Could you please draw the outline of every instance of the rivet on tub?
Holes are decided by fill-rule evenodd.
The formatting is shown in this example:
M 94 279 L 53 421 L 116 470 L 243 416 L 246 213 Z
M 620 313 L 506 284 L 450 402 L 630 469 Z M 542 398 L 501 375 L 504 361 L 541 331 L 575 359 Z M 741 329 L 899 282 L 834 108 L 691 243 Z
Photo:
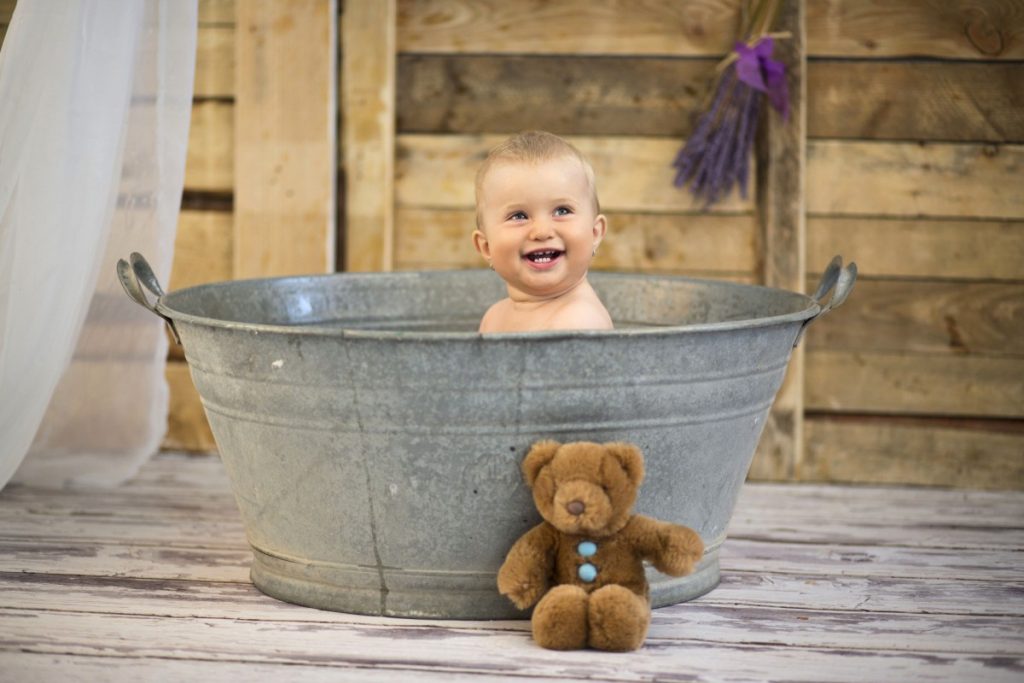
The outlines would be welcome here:
M 271 364 L 273 368 L 278 369 L 282 368 L 284 364 L 284 363 L 283 359 L 279 359 L 277 360 L 276 360 Z

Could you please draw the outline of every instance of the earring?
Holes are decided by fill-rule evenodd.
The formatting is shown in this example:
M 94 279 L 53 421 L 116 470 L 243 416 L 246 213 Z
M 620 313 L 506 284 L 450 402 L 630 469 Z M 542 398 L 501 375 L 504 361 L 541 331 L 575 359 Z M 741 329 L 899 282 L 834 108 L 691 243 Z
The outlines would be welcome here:
M 597 253 L 597 246 L 594 246 L 592 250 L 592 257 L 595 257 Z
M 494 266 L 492 261 L 488 261 L 488 265 L 491 270 L 494 270 Z

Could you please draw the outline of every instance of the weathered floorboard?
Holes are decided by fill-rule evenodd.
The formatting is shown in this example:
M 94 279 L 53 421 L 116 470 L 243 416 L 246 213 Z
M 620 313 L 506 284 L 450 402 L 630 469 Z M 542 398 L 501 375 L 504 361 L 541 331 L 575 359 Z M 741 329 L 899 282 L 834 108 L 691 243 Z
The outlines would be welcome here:
M 1009 653 L 1024 643 L 1021 634 L 1006 633 L 1004 616 L 892 610 L 891 595 L 856 591 L 844 603 L 855 608 L 830 608 L 822 604 L 783 602 L 773 607 L 746 602 L 730 576 L 710 599 L 658 609 L 655 613 L 649 638 L 667 640 L 700 640 L 738 645 L 768 642 L 780 645 L 818 646 L 901 651 L 927 649 L 937 633 L 955 642 L 949 651 L 965 653 Z M 78 581 L 65 577 L 40 575 L 24 579 L 0 575 L 0 585 L 6 596 L 5 609 L 52 611 L 59 600 L 61 612 L 108 614 L 139 617 L 231 619 L 289 624 L 350 625 L 371 628 L 383 625 L 404 625 L 424 630 L 478 632 L 482 638 L 502 633 L 521 633 L 529 630 L 526 620 L 475 622 L 420 619 L 413 622 L 322 611 L 314 611 L 268 599 L 247 583 L 232 583 L 124 580 Z M 784 581 L 775 591 L 780 596 L 792 595 Z M 760 583 L 745 581 L 747 591 L 756 591 Z M 811 589 L 793 594 L 797 600 L 805 600 Z M 989 598 L 1007 592 L 990 586 Z
M 846 544 L 817 544 L 748 539 L 739 534 L 728 538 L 721 551 L 722 571 L 727 574 L 741 572 L 758 575 L 762 573 L 857 577 L 900 577 L 906 579 L 939 579 L 954 580 L 967 575 L 978 581 L 1024 581 L 1024 568 L 1004 549 L 970 548 L 958 549 Z M 26 572 L 37 574 L 148 579 L 247 583 L 252 557 L 242 538 L 231 548 L 188 548 L 65 539 L 0 539 L 0 572 Z
M 67 680 L 92 682 L 103 681 L 216 681 L 220 683 L 249 683 L 284 678 L 291 683 L 339 683 L 339 669 L 328 664 L 290 665 L 283 671 L 280 665 L 242 662 L 134 657 L 103 655 L 78 656 L 73 654 L 61 654 L 0 651 L 0 670 L 10 672 L 23 681 L 48 681 L 57 671 Z M 443 672 L 420 668 L 407 673 L 418 681 L 446 683 L 453 682 L 507 681 L 508 677 L 500 674 Z M 344 671 L 344 681 L 354 683 L 394 679 L 394 674 L 371 668 L 350 667 Z M 562 677 L 531 677 L 531 681 L 565 681 Z
M 167 455 L 156 458 L 129 484 L 105 494 L 10 487 L 0 495 L 0 680 L 73 679 L 128 680 L 170 678 L 236 680 L 275 676 L 318 681 L 329 675 L 353 680 L 522 678 L 540 680 L 600 680 L 727 679 L 849 681 L 869 679 L 1011 681 L 1019 673 L 1024 653 L 1022 592 L 1024 577 L 1017 555 L 1024 549 L 1024 494 L 1014 493 L 784 485 L 745 485 L 721 558 L 722 585 L 695 601 L 656 610 L 645 648 L 626 657 L 592 652 L 557 653 L 540 650 L 529 640 L 529 623 L 389 619 L 313 610 L 273 600 L 259 593 L 248 580 L 249 553 L 224 471 L 217 458 Z
M 780 485 L 779 490 L 763 494 L 759 485 L 747 484 L 728 531 L 735 538 L 775 533 L 789 541 L 793 532 L 782 527 L 797 526 L 807 539 L 823 543 L 830 533 L 840 542 L 929 547 L 960 547 L 973 539 L 972 547 L 1024 547 L 1024 507 L 1014 493 L 969 491 L 960 504 L 946 496 L 901 496 L 901 500 L 887 505 L 888 489 L 878 487 L 871 496 L 829 497 L 830 487 L 811 487 L 802 484 Z M 237 510 L 229 498 L 204 502 L 200 496 L 182 493 L 193 500 L 178 506 L 174 497 L 140 492 L 141 500 L 128 496 L 87 496 L 60 504 L 40 499 L 26 501 L 15 489 L 9 505 L 0 505 L 0 539 L 33 539 L 52 541 L 89 539 L 117 544 L 130 537 L 133 545 L 198 542 L 200 547 L 233 548 L 243 547 L 245 539 Z M 824 508 L 842 514 L 843 518 L 834 521 L 821 513 Z M 900 514 L 900 525 L 886 523 L 892 514 Z M 825 490 L 821 495 L 814 495 L 817 488 Z
M 860 676 L 876 680 L 894 675 L 904 680 L 951 676 L 960 680 L 1016 680 L 1013 669 L 1020 664 L 1020 656 L 949 652 L 834 649 L 823 646 L 766 647 L 764 641 L 738 645 L 681 637 L 665 640 L 650 636 L 646 647 L 629 655 L 628 667 L 621 666 L 622 655 L 589 651 L 552 652 L 533 647 L 526 632 L 464 630 L 451 626 L 410 628 L 391 622 L 353 627 L 343 624 L 318 624 L 202 618 L 176 619 L 63 612 L 0 610 L 0 640 L 9 647 L 35 653 L 43 652 L 111 655 L 111 643 L 117 642 L 116 653 L 122 656 L 288 664 L 321 664 L 343 669 L 373 667 L 396 672 L 422 668 L 454 672 L 506 673 L 524 677 L 552 675 L 563 677 L 630 681 L 651 680 L 672 670 L 706 678 L 726 671 L 739 676 L 760 678 L 766 668 L 785 673 L 787 680 L 848 681 Z M 683 628 L 700 638 L 696 624 Z M 395 639 L 401 637 L 401 647 L 394 647 Z
M 1018 599 L 1022 586 L 998 581 L 978 581 L 962 579 L 896 579 L 874 576 L 831 576 L 824 574 L 726 571 L 717 589 L 700 600 L 700 605 L 739 605 L 784 608 L 801 608 L 823 611 L 896 612 L 906 614 L 984 615 L 1024 618 L 1024 607 Z M 0 574 L 0 586 L 9 596 L 3 604 L 13 609 L 46 609 L 45 604 L 60 604 L 59 610 L 109 612 L 148 616 L 208 616 L 212 618 L 248 618 L 275 619 L 274 613 L 260 608 L 267 604 L 275 610 L 280 606 L 268 603 L 250 584 L 240 582 L 180 581 L 173 579 L 143 579 L 115 577 L 89 578 L 80 576 L 53 574 Z M 689 618 L 689 605 L 677 606 L 658 611 L 658 615 L 679 613 L 682 618 Z M 919 595 L 935 591 L 926 608 L 919 603 Z M 436 622 L 467 629 L 479 628 L 479 624 L 467 626 L 454 622 Z M 331 617 L 331 622 L 347 620 Z M 211 609 L 205 602 L 216 604 Z

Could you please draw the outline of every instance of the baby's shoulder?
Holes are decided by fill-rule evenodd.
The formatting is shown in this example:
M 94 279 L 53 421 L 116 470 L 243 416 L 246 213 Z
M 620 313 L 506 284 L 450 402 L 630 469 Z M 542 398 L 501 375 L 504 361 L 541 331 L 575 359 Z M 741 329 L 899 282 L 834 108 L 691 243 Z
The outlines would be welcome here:
M 505 298 L 491 305 L 485 313 L 481 320 L 478 330 L 478 332 L 483 333 L 502 331 L 507 319 L 511 305 L 510 299 Z
M 566 302 L 557 313 L 557 317 L 560 327 L 568 329 L 592 330 L 613 329 L 613 323 L 607 310 L 596 296 L 592 297 L 580 297 Z

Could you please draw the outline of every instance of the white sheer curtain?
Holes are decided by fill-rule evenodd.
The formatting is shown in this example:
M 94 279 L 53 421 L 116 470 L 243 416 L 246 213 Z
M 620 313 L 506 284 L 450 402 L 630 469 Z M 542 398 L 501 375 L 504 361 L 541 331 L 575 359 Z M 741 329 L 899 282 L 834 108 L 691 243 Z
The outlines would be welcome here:
M 133 251 L 143 252 L 164 283 L 168 278 L 183 183 L 194 72 L 197 14 L 196 0 L 18 0 L 0 55 L 0 488 L 10 480 L 51 487 L 114 485 L 131 476 L 158 447 L 166 426 L 167 393 L 163 366 L 168 344 L 160 320 L 128 300 L 115 277 L 115 261 Z

